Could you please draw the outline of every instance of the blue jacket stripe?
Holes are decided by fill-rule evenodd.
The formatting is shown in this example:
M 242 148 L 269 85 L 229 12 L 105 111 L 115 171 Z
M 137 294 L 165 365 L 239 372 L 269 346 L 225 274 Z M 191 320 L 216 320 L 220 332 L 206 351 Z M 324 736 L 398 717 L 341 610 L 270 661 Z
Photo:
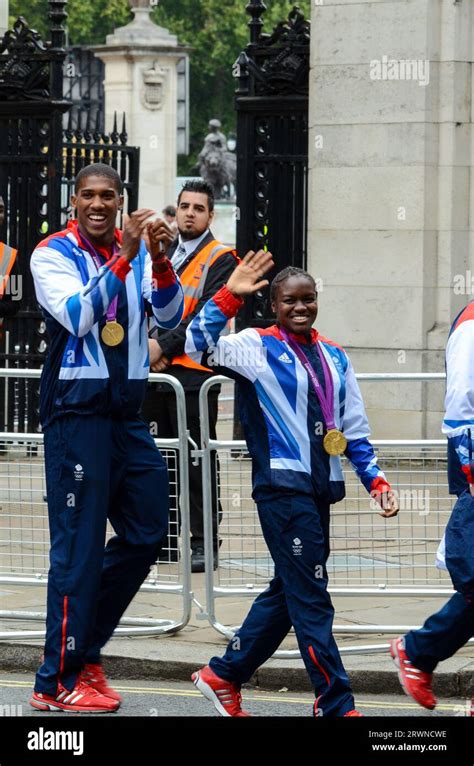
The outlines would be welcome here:
M 164 328 L 174 329 L 182 318 L 184 301 L 180 283 L 176 282 L 165 289 L 153 289 L 151 294 L 152 304 L 157 316 L 155 312 L 155 317 L 160 326 Z M 180 300 L 176 302 L 176 308 L 175 312 L 171 317 L 167 316 L 168 312 L 163 312 L 166 319 L 159 316 L 160 310 L 166 309 L 176 298 L 180 293 Z
M 209 300 L 198 315 L 191 321 L 190 330 L 196 351 L 206 352 L 209 347 L 209 337 L 211 337 L 216 346 L 221 332 L 225 326 L 227 318 L 212 300 Z M 205 335 L 202 328 L 206 329 Z
M 108 297 L 111 302 L 115 296 L 120 288 L 122 283 L 120 279 L 107 267 L 105 277 L 105 283 Z
M 85 341 L 94 360 L 99 367 L 99 354 L 98 345 L 91 330 L 85 337 Z
M 71 251 L 71 242 L 67 238 L 61 237 L 57 237 L 59 238 L 49 240 L 46 246 L 48 248 L 54 250 L 58 252 L 63 256 L 72 261 L 76 261 L 75 257 Z
M 292 435 L 272 401 L 267 394 L 260 382 L 257 379 L 254 383 L 258 398 L 265 408 L 271 415 L 280 428 L 286 439 L 289 447 L 296 460 L 301 460 L 301 455 L 299 446 L 293 435 Z
M 363 484 L 369 493 L 373 479 L 380 475 L 380 471 L 377 465 L 375 453 L 372 445 L 366 437 L 349 441 L 345 453 Z
M 75 334 L 77 335 L 79 331 L 80 320 L 81 316 L 81 309 L 80 296 L 78 292 L 70 297 L 67 301 L 66 305 L 69 317 Z
M 90 295 L 94 312 L 94 322 L 99 321 L 104 315 L 104 308 L 100 287 L 96 286 L 91 290 Z

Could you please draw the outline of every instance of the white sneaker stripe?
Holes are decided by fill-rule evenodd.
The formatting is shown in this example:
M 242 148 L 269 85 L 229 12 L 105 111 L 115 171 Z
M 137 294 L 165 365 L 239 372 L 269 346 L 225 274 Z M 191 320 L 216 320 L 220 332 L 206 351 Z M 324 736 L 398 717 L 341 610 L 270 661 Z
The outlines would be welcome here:
M 62 701 L 72 705 L 73 705 L 77 703 L 77 701 L 83 697 L 83 694 L 79 694 L 77 691 L 73 691 L 69 697 Z

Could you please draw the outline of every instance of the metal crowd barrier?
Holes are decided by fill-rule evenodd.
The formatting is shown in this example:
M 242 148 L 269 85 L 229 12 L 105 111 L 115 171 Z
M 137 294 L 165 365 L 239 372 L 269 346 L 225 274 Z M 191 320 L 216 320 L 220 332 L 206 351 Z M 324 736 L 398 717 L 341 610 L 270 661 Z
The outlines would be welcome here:
M 49 563 L 49 538 L 42 433 L 0 433 L 0 585 L 19 586 L 46 586 Z M 180 597 L 180 614 L 178 619 L 157 619 L 133 617 L 123 618 L 114 635 L 138 636 L 153 636 L 177 632 L 186 626 L 190 618 L 192 607 L 190 545 L 184 543 L 180 554 L 174 550 L 164 549 L 157 564 L 152 569 L 140 592 L 161 593 Z M 155 442 L 160 449 L 167 464 L 170 478 L 170 509 L 180 507 L 182 540 L 189 540 L 188 439 L 184 391 L 180 383 L 169 375 L 150 374 L 149 382 L 165 382 L 174 389 L 177 400 L 179 438 L 173 439 L 156 438 Z M 0 620 L 22 620 L 45 621 L 46 614 L 36 611 L 0 611 Z M 9 630 L 0 632 L 0 639 L 42 638 L 46 632 L 33 630 Z M 42 370 L 16 369 L 0 369 L 0 378 L 39 378 Z M 108 525 L 108 537 L 114 533 Z M 171 535 L 177 536 L 177 529 L 172 529 Z M 178 499 L 178 466 L 180 494 Z
M 446 470 L 446 440 L 376 440 L 372 442 L 379 456 L 379 463 L 400 495 L 401 513 L 394 519 L 386 520 L 378 516 L 370 498 L 346 459 L 343 463 L 346 486 L 346 499 L 331 508 L 331 555 L 328 562 L 329 588 L 331 595 L 362 599 L 422 596 L 429 598 L 449 597 L 453 592 L 449 575 L 435 568 L 435 553 L 454 503 L 448 492 Z M 230 639 L 238 628 L 222 624 L 216 616 L 216 600 L 228 597 L 255 597 L 266 588 L 273 575 L 273 564 L 261 531 L 256 506 L 251 497 L 251 463 L 244 441 L 210 439 L 208 421 L 208 392 L 214 386 L 229 380 L 221 375 L 205 382 L 200 391 L 201 449 L 196 453 L 202 459 L 206 569 L 205 574 L 206 604 L 201 615 L 222 635 Z M 220 545 L 218 570 L 213 570 L 211 486 L 216 481 L 224 514 L 219 529 Z M 399 634 L 420 626 L 408 625 L 334 625 L 334 634 Z M 386 374 L 358 374 L 357 379 L 381 381 L 444 380 L 444 373 Z M 359 646 L 342 646 L 341 653 L 385 653 L 388 643 Z M 280 650 L 274 655 L 285 659 L 299 657 L 298 650 Z M 215 476 L 211 474 L 211 451 L 217 452 L 219 468 Z

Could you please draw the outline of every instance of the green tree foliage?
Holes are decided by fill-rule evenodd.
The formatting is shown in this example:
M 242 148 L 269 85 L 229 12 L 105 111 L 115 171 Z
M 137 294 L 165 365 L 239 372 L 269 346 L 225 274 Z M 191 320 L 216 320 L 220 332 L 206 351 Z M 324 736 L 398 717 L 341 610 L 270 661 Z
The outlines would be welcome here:
M 99 44 L 105 42 L 106 35 L 111 33 L 116 27 L 126 24 L 132 17 L 127 0 L 69 0 L 66 10 L 68 15 L 67 21 L 68 43 L 73 44 Z M 47 0 L 9 0 L 10 26 L 20 14 L 25 17 L 30 27 L 37 30 L 42 35 L 43 39 L 49 39 L 49 33 L 48 4 Z
M 209 119 L 216 117 L 222 120 L 224 133 L 235 131 L 234 95 L 235 85 L 232 75 L 232 65 L 249 40 L 248 22 L 250 18 L 244 10 L 248 0 L 160 0 L 158 5 L 151 0 L 153 21 L 176 34 L 181 45 L 190 46 L 191 76 L 190 90 L 191 96 L 191 128 L 190 157 L 181 163 L 180 172 L 189 172 L 201 147 Z M 127 0 L 68 0 L 68 39 L 71 44 L 99 44 L 105 42 L 105 37 L 117 27 L 126 24 L 132 18 Z M 48 0 L 10 0 L 10 11 L 11 23 L 20 13 L 26 17 L 31 27 L 37 29 L 46 40 L 48 36 Z M 295 3 L 288 0 L 265 0 L 268 9 L 264 16 L 264 31 L 270 32 L 278 22 L 284 20 Z M 310 12 L 310 0 L 295 0 L 308 19 Z

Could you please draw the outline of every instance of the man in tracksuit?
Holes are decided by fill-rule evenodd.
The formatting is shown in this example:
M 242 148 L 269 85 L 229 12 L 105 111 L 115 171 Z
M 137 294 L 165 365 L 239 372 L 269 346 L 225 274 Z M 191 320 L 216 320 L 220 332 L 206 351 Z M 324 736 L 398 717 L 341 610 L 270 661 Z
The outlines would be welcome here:
M 358 384 L 346 351 L 311 328 L 317 316 L 317 296 L 314 279 L 306 272 L 289 266 L 274 278 L 270 294 L 277 324 L 267 329 L 249 328 L 233 335 L 220 336 L 226 324 L 242 305 L 242 296 L 263 288 L 269 282 L 261 277 L 273 266 L 271 253 L 248 253 L 226 283 L 195 317 L 187 329 L 186 352 L 195 359 L 236 379 L 239 411 L 252 461 L 253 497 L 256 501 L 263 534 L 275 564 L 275 576 L 268 589 L 259 596 L 222 657 L 213 657 L 208 665 L 192 676 L 197 688 L 213 703 L 222 716 L 242 716 L 240 688 L 276 650 L 293 625 L 303 660 L 315 691 L 314 715 L 337 716 L 359 715 L 332 632 L 334 610 L 327 589 L 328 581 L 326 563 L 329 553 L 329 506 L 345 496 L 340 454 L 345 453 L 367 490 L 386 508 L 380 515 L 387 517 L 397 514 L 398 505 L 368 440 L 369 429 Z
M 169 257 L 184 289 L 184 312 L 180 325 L 172 330 L 154 328 L 151 332 L 150 351 L 151 371 L 169 373 L 182 384 L 186 394 L 186 416 L 191 438 L 200 446 L 201 440 L 199 413 L 199 391 L 204 382 L 212 376 L 213 372 L 189 357 L 184 350 L 187 327 L 192 319 L 219 288 L 224 285 L 238 263 L 234 249 L 217 241 L 210 229 L 214 215 L 214 194 L 211 186 L 202 180 L 192 180 L 185 184 L 179 194 L 177 210 L 178 237 L 170 246 Z M 152 429 L 156 423 L 156 435 L 167 438 L 177 437 L 178 432 L 175 394 L 164 384 L 149 384 L 142 413 Z M 204 572 L 204 546 L 202 473 L 200 464 L 195 465 L 189 460 L 190 521 L 192 558 L 191 565 L 193 572 Z M 211 466 L 212 476 L 213 538 L 215 567 L 217 562 L 218 538 L 218 523 L 222 514 L 216 488 L 217 461 L 213 454 Z M 174 516 L 170 520 L 170 535 L 163 560 L 176 561 L 178 557 L 179 520 Z M 220 389 L 216 385 L 209 396 L 209 425 L 211 438 L 216 438 L 216 425 L 218 417 L 218 398 Z
M 474 634 L 474 584 L 472 580 L 473 540 L 469 533 L 473 531 L 474 492 L 474 301 L 471 301 L 456 317 L 451 328 L 446 349 L 446 382 L 445 413 L 442 429 L 448 440 L 448 475 L 449 491 L 458 498 L 447 526 L 445 560 L 456 592 L 440 610 L 428 618 L 422 627 L 392 641 L 390 651 L 398 671 L 400 681 L 405 692 L 425 708 L 432 709 L 438 704 L 432 689 L 432 675 L 438 663 L 454 655 Z M 471 716 L 474 711 L 471 704 Z
M 184 294 L 164 250 L 173 239 L 165 222 L 146 223 L 154 211 L 142 208 L 131 215 L 122 232 L 114 228 L 117 214 L 123 203 L 121 179 L 113 168 L 97 163 L 79 172 L 72 201 L 78 220 L 70 222 L 66 230 L 49 236 L 32 252 L 31 265 L 38 301 L 42 308 L 51 342 L 41 381 L 40 417 L 44 432 L 47 495 L 51 541 L 45 651 L 30 702 L 35 709 L 74 712 L 109 712 L 118 709 L 121 697 L 106 682 L 99 655 L 155 561 L 168 527 L 168 477 L 166 465 L 139 413 L 149 373 L 148 339 L 145 300 L 150 303 L 159 326 L 175 328 L 182 316 Z M 107 518 L 116 532 L 104 550 Z M 144 248 L 143 235 L 148 234 L 150 253 Z

